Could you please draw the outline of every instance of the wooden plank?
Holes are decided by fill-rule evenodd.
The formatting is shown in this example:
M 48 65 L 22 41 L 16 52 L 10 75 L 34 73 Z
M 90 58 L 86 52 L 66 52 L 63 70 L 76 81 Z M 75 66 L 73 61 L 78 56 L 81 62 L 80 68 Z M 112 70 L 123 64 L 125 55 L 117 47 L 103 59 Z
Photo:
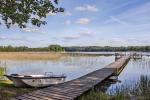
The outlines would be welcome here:
M 42 96 L 51 98 L 56 99 L 58 100 L 59 98 L 59 100 L 63 98 L 64 99 L 72 99 L 66 96 L 62 95 L 56 93 L 56 94 L 50 92 L 38 91 L 40 92 L 35 92 L 36 95 L 41 95 Z
M 40 98 L 42 100 L 58 100 L 60 99 L 52 98 L 51 96 L 51 98 L 41 94 L 42 93 L 38 94 L 34 93 L 35 94 L 29 94 L 27 95 L 32 96 Z
M 46 91 L 42 91 L 44 92 L 57 94 L 66 96 L 75 95 L 79 95 L 77 94 L 81 93 L 87 89 L 89 88 L 83 88 L 85 89 L 81 88 L 83 89 L 78 90 L 80 89 L 76 90 L 70 91 L 61 92 L 57 91 L 50 91 L 52 92 Z
M 17 98 L 15 99 L 22 100 L 32 100 L 34 99 L 27 98 L 22 95 L 22 96 L 15 97 Z
M 27 95 L 29 94 L 25 94 L 21 96 L 20 96 L 19 100 L 42 100 L 40 98 L 32 96 Z M 22 99 L 22 97 L 23 97 L 23 98 Z

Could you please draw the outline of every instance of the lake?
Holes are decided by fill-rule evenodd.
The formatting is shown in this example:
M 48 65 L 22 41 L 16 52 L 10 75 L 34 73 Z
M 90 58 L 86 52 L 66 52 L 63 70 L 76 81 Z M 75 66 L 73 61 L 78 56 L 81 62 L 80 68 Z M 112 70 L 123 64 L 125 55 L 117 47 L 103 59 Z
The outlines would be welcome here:
M 109 94 L 114 94 L 116 92 L 116 88 L 120 90 L 120 91 L 123 90 L 127 90 L 129 92 L 131 90 L 137 89 L 139 90 L 139 88 L 142 89 L 146 87 L 144 86 L 140 86 L 142 85 L 146 85 L 146 86 L 149 92 L 150 88 L 150 57 L 148 56 L 143 56 L 143 58 L 141 59 L 136 59 L 138 60 L 131 59 L 124 69 L 118 77 L 118 80 L 122 81 L 120 82 L 119 82 L 112 84 L 109 85 L 106 91 Z M 137 90 L 135 91 L 138 92 Z M 140 90 L 140 92 L 141 91 L 143 90 Z
M 64 57 L 59 58 L 61 59 L 53 60 L 0 60 L 0 66 L 2 66 L 6 68 L 6 73 L 9 74 L 15 73 L 22 74 L 44 74 L 46 72 L 53 72 L 55 74 L 61 74 L 65 73 L 67 76 L 67 81 L 81 76 L 93 71 L 97 69 L 103 68 L 105 66 L 110 63 L 114 61 L 115 58 L 112 56 L 91 56 L 68 56 Z
M 115 57 L 113 56 L 67 56 L 65 57 L 61 57 L 60 59 L 54 60 L 0 60 L 0 66 L 6 68 L 6 73 L 9 74 L 15 73 L 22 74 L 42 74 L 46 72 L 52 72 L 55 74 L 61 74 L 65 73 L 67 76 L 66 82 L 67 81 L 68 81 L 76 78 L 86 74 L 93 71 L 104 67 L 110 63 L 115 61 Z M 131 59 L 127 65 L 118 77 L 119 82 L 112 83 L 106 86 L 105 88 L 105 92 L 108 94 L 114 94 L 116 89 L 122 89 L 125 85 L 125 89 L 127 87 L 130 89 L 136 88 L 140 84 L 141 80 L 142 77 L 146 77 L 150 78 L 150 57 L 148 56 L 143 56 L 143 58 L 134 60 L 135 59 Z

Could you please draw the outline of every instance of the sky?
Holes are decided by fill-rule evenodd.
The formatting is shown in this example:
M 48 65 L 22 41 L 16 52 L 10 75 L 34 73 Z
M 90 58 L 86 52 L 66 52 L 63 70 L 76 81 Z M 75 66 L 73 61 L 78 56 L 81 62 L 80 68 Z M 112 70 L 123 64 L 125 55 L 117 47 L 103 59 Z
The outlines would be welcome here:
M 49 13 L 46 18 L 47 24 L 39 28 L 31 25 L 30 24 L 27 28 L 21 29 L 14 25 L 8 30 L 4 24 L 0 25 L 0 46 L 4 46 L 8 45 L 17 46 L 40 47 L 44 47 L 53 44 L 58 44 L 64 46 L 135 46 L 139 46 L 150 45 L 150 0 L 60 0 L 59 6 L 65 8 L 65 12 L 56 14 Z

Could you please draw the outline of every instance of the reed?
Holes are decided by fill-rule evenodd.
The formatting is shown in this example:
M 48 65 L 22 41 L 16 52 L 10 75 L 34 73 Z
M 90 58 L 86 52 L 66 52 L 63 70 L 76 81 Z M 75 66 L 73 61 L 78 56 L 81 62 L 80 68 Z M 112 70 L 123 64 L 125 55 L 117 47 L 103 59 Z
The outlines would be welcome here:
M 6 72 L 6 68 L 4 67 L 0 67 L 0 76 L 4 75 Z
M 26 59 L 33 60 L 43 60 L 41 59 L 45 60 L 48 59 L 46 60 L 51 59 L 51 60 L 55 59 L 53 60 L 61 58 L 63 55 L 62 53 L 48 52 L 0 52 L 0 59 L 5 59 L 18 60 L 22 60 Z
M 76 99 L 79 100 L 150 100 L 150 77 L 148 76 L 141 76 L 140 79 L 139 83 L 136 83 L 133 88 L 131 85 L 131 87 L 125 84 L 121 86 L 117 87 L 119 86 L 114 87 L 111 92 L 110 94 L 104 93 L 107 91 L 101 91 L 101 87 L 97 87 L 97 88 L 92 90 L 78 98 Z M 106 87 L 105 87 L 106 89 L 108 88 Z

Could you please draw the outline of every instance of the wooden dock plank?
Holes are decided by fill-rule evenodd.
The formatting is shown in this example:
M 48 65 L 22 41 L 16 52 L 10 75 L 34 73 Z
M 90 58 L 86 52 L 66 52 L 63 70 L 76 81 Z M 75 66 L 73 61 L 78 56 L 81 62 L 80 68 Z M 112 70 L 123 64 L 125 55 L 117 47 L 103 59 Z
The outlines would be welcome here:
M 41 92 L 36 92 L 33 94 L 40 95 L 42 97 L 40 98 L 45 98 L 45 97 L 49 98 L 58 99 L 58 100 L 63 99 L 72 99 L 70 97 L 63 95 L 57 93 L 51 92 L 39 91 Z
M 129 61 L 130 57 L 124 57 L 117 60 L 115 61 L 117 62 L 112 63 L 101 69 L 94 71 L 76 79 L 63 83 L 42 89 L 34 91 L 30 93 L 17 97 L 16 98 L 16 99 L 23 100 L 27 99 L 28 100 L 72 100 L 76 98 L 90 89 L 96 85 L 100 83 L 104 80 L 109 77 L 115 73 L 116 73 L 116 70 L 122 68 Z

